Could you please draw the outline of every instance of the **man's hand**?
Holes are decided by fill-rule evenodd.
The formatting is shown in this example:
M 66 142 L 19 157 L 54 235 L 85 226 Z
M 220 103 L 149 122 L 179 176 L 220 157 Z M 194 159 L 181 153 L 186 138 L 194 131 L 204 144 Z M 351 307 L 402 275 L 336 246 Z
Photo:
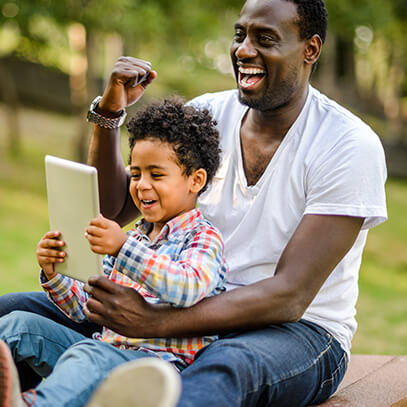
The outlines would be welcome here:
M 49 231 L 42 237 L 37 246 L 36 254 L 38 262 L 40 266 L 44 272 L 49 281 L 51 279 L 57 274 L 54 268 L 55 263 L 63 263 L 67 253 L 60 249 L 65 245 L 65 242 L 57 239 L 62 234 L 58 231 Z
M 157 313 L 152 305 L 145 301 L 143 297 L 132 288 L 121 286 L 111 281 L 107 278 L 103 276 L 95 276 L 90 278 L 84 288 L 87 293 L 91 296 L 83 308 L 84 313 L 88 320 L 108 328 L 124 336 L 131 337 L 151 337 L 158 336 L 160 327 L 159 319 Z
M 127 235 L 125 233 L 117 223 L 104 217 L 100 214 L 97 218 L 93 219 L 85 232 L 85 236 L 88 240 L 92 251 L 98 254 L 108 254 L 116 257 L 121 248 L 127 239 Z
M 108 83 L 106 87 L 102 98 L 97 109 L 100 114 L 110 116 L 135 103 L 142 97 L 146 88 L 156 77 L 157 73 L 151 70 L 151 63 L 143 60 L 131 57 L 120 57 L 117 61 L 114 67 Z

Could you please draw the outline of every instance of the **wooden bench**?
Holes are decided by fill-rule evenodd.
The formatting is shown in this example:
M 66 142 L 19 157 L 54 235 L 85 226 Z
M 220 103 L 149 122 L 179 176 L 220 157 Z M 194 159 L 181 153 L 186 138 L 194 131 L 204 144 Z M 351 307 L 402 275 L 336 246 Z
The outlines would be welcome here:
M 337 391 L 329 400 L 324 403 L 319 405 L 319 407 L 407 407 L 407 356 L 389 356 L 367 355 L 352 355 L 349 367 L 344 378 Z

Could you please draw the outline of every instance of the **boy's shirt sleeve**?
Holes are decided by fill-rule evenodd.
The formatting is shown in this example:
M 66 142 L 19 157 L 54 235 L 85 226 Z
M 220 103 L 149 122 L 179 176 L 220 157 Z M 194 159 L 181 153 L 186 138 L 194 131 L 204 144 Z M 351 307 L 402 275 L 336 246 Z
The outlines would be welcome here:
M 63 275 L 62 274 L 58 274 L 49 281 L 41 269 L 40 278 L 40 282 L 42 287 L 51 301 L 55 303 L 61 311 L 71 319 L 77 322 L 83 322 L 86 318 L 83 312 L 83 306 L 90 296 L 83 290 L 84 283 Z M 105 256 L 103 265 L 105 274 L 109 275 L 114 261 L 111 256 Z
M 193 305 L 202 299 L 215 293 L 215 290 L 223 285 L 227 268 L 223 258 L 223 245 L 219 233 L 213 228 L 200 228 L 190 239 L 182 243 L 182 251 L 175 242 L 173 246 L 174 251 L 180 252 L 178 256 L 173 256 L 169 253 L 160 254 L 145 245 L 134 237 L 130 236 L 122 247 L 116 259 L 115 266 L 117 270 L 146 288 L 149 292 L 162 300 L 175 306 L 186 307 Z M 172 257 L 178 257 L 174 261 Z

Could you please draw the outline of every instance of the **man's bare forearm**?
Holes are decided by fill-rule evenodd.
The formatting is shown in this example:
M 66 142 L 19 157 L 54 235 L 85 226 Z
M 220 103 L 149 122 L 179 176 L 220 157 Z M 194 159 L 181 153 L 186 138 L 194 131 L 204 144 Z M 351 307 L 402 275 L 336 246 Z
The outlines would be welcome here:
M 109 129 L 94 125 L 88 156 L 88 163 L 98 169 L 101 212 L 105 216 L 118 222 L 123 226 L 138 216 L 138 212 L 131 198 L 128 190 L 129 178 L 124 165 L 121 153 L 119 128 Z M 157 75 L 155 71 L 151 71 L 151 64 L 147 61 L 131 57 L 120 57 L 116 62 L 99 104 L 95 108 L 95 112 L 107 118 L 115 118 L 120 116 L 124 109 L 138 101 L 142 96 L 146 88 L 153 82 Z
M 294 296 L 290 290 L 283 288 L 286 284 L 281 276 L 276 276 L 249 286 L 243 287 L 212 297 L 208 298 L 189 308 L 175 308 L 167 304 L 150 304 L 132 288 L 120 286 L 112 282 L 105 277 L 96 277 L 89 280 L 86 290 L 91 296 L 84 311 L 87 318 L 91 321 L 107 327 L 122 335 L 130 337 L 174 337 L 201 336 L 254 328 L 265 326 L 271 323 L 285 322 L 297 320 L 302 310 L 298 305 L 298 300 L 302 296 Z
M 161 322 L 159 337 L 174 337 L 197 336 L 227 333 L 242 330 L 248 330 L 263 327 L 273 323 L 293 322 L 298 320 L 304 310 L 300 309 L 298 302 L 288 292 L 281 288 L 278 276 L 251 285 L 235 289 L 217 296 L 205 299 L 194 306 L 186 309 L 162 308 L 158 310 L 157 317 Z M 152 323 L 152 329 L 156 332 L 158 324 Z
M 98 169 L 100 204 L 102 214 L 107 217 L 116 221 L 122 225 L 126 224 L 136 217 L 138 214 L 137 210 L 132 201 L 128 192 L 128 177 L 121 154 L 119 129 L 107 129 L 94 125 L 93 132 L 89 148 L 88 159 L 88 164 L 94 166 Z
M 296 321 L 300 319 L 330 274 L 353 245 L 363 223 L 363 219 L 340 216 L 307 215 L 303 219 L 283 253 L 277 267 L 274 277 L 206 299 L 188 309 L 157 309 L 148 312 L 155 322 L 150 325 L 154 331 L 159 326 L 159 335 L 165 337 L 190 336 L 221 333 L 239 330 L 253 329 L 271 324 Z M 142 334 L 148 336 L 154 332 L 145 332 L 143 327 Z

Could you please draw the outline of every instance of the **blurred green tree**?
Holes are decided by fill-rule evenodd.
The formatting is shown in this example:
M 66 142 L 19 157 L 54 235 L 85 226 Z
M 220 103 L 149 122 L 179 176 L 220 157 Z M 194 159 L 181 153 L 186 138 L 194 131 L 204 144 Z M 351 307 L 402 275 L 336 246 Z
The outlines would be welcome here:
M 403 111 L 402 98 L 407 95 L 405 68 L 407 60 L 407 47 L 405 39 L 407 35 L 407 3 L 403 0 L 391 0 L 384 2 L 380 0 L 359 0 L 356 5 L 352 0 L 343 0 L 339 2 L 332 0 L 325 0 L 329 13 L 329 25 L 330 35 L 328 39 L 328 48 L 324 57 L 320 74 L 326 74 L 324 86 L 333 89 L 333 94 L 339 94 L 341 99 L 350 105 L 377 115 L 383 115 L 391 124 L 389 128 L 393 138 L 402 139 L 403 129 Z
M 229 14 L 237 15 L 238 2 L 229 1 L 221 4 L 212 0 L 205 3 L 201 0 L 191 3 L 186 0 L 160 0 L 145 2 L 134 0 L 61 0 L 57 2 L 50 0 L 1 0 L 0 5 L 0 25 L 5 33 L 16 38 L 11 47 L 6 47 L 6 52 L 13 53 L 29 60 L 56 67 L 70 74 L 71 98 L 75 113 L 83 113 L 87 108 L 89 100 L 97 91 L 96 78 L 105 76 L 110 69 L 116 57 L 123 52 L 128 52 L 143 58 L 150 59 L 159 66 L 174 67 L 170 71 L 168 86 L 188 93 L 188 86 L 182 77 L 182 70 L 206 64 L 206 69 L 213 69 L 209 64 L 220 55 L 218 49 L 208 61 L 201 57 L 203 53 L 203 44 L 210 38 L 216 37 L 224 23 L 223 15 Z M 77 153 L 78 159 L 85 161 L 87 133 L 88 129 L 81 116 L 81 127 L 78 132 Z M 15 97 L 12 104 L 10 99 L 8 105 L 16 109 L 18 105 L 15 92 L 10 89 L 10 81 L 4 79 L 0 84 L 3 93 Z M 122 43 L 126 44 L 127 49 L 123 50 Z M 165 91 L 166 85 L 160 90 Z
M 92 97 L 101 90 L 96 79 L 105 78 L 117 56 L 123 53 L 150 60 L 160 76 L 146 97 L 177 92 L 188 98 L 206 90 L 213 91 L 233 86 L 228 50 L 233 33 L 233 22 L 237 17 L 243 1 L 231 0 L 218 1 L 214 0 L 151 0 L 147 2 L 137 0 L 0 0 L 0 55 L 8 52 L 45 65 L 57 67 L 70 75 L 71 95 L 74 112 L 80 116 L 77 146 L 78 158 L 84 161 L 88 128 L 82 118 Z M 402 97 L 407 93 L 404 69 L 407 57 L 406 32 L 407 9 L 405 0 L 361 0 L 356 4 L 350 0 L 326 0 L 329 16 L 329 35 L 319 69 L 314 77 L 327 89 L 332 89 L 333 95 L 346 103 L 384 115 L 395 123 L 402 123 Z M 4 66 L 0 67 L 0 91 L 7 96 L 10 108 L 17 109 L 16 93 L 7 77 Z M 18 125 L 9 122 L 14 133 L 18 132 Z M 16 138 L 9 144 L 15 150 L 18 143 Z

